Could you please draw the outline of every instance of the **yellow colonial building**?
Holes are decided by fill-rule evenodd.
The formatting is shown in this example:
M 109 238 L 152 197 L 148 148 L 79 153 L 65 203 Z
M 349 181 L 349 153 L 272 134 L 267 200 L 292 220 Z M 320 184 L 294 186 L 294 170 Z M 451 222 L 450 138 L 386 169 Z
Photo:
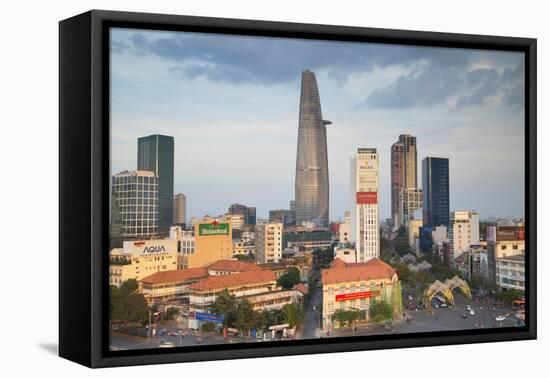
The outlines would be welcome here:
M 211 222 L 196 222 L 194 226 L 195 244 L 194 252 L 186 257 L 186 268 L 205 267 L 217 261 L 232 258 L 233 253 L 232 230 L 231 223 L 227 222 L 219 222 L 215 220 Z
M 164 303 L 165 301 L 174 299 L 177 300 L 181 299 L 186 300 L 189 296 L 189 286 L 201 279 L 208 277 L 208 271 L 206 267 L 175 270 L 165 271 L 158 272 L 144 278 L 140 282 L 140 290 L 149 303 Z
M 163 271 L 174 270 L 182 267 L 181 260 L 175 242 L 171 240 L 148 240 L 144 241 L 130 241 L 124 242 L 123 248 L 116 248 L 110 251 L 109 255 L 110 259 L 109 270 L 109 285 L 120 286 L 125 280 L 132 279 L 140 280 L 154 273 Z
M 394 318 L 401 316 L 402 308 L 401 286 L 396 270 L 381 260 L 376 258 L 372 259 L 365 263 L 347 263 L 337 257 L 333 262 L 330 268 L 322 270 L 321 278 L 323 291 L 322 320 L 322 328 L 331 330 L 340 326 L 333 318 L 337 311 L 359 310 L 364 320 L 368 322 L 370 305 L 375 301 L 384 301 L 393 305 L 394 311 Z

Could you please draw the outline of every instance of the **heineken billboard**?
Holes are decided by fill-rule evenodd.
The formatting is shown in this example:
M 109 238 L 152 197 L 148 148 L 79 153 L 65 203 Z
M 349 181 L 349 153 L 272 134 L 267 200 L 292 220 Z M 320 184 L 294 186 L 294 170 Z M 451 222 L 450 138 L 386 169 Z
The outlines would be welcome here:
M 229 225 L 228 223 L 224 223 L 212 222 L 214 223 L 206 224 L 199 224 L 199 235 L 202 236 L 229 235 Z

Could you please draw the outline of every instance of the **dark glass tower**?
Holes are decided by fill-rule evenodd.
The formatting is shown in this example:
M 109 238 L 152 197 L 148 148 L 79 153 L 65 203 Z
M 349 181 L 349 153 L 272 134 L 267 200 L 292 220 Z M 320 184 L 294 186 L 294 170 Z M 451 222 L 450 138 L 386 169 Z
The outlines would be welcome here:
M 155 134 L 149 136 L 138 138 L 138 148 L 137 165 L 139 170 L 146 170 L 153 171 L 158 177 L 158 231 L 162 233 L 167 232 L 173 221 L 174 178 L 174 137 Z
M 450 215 L 449 210 L 450 206 L 449 191 L 449 159 L 445 158 L 427 157 L 422 162 L 423 206 L 423 226 L 428 227 L 434 227 L 442 225 L 448 228 Z
M 299 120 L 296 168 L 295 191 L 296 225 L 300 225 L 305 221 L 312 222 L 321 227 L 327 227 L 329 223 L 329 185 L 326 126 L 332 122 L 323 120 L 318 89 L 315 74 L 306 69 L 302 73 Z

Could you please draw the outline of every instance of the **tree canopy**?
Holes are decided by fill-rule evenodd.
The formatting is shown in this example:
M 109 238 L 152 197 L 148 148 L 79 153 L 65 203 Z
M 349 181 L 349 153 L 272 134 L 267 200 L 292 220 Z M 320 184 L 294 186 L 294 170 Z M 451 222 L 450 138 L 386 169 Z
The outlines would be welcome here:
M 287 290 L 291 289 L 294 285 L 300 282 L 300 271 L 295 267 L 290 267 L 277 281 L 278 285 Z
M 130 279 L 122 283 L 120 287 L 112 286 L 110 288 L 110 320 L 125 320 L 131 322 L 147 323 L 149 311 L 147 302 L 144 296 L 138 292 L 138 282 L 134 279 Z

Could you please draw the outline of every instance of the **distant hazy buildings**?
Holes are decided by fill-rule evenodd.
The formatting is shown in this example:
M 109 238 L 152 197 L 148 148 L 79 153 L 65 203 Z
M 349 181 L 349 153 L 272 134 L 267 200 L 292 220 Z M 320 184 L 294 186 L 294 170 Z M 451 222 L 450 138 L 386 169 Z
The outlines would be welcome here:
M 329 183 L 326 126 L 331 122 L 323 120 L 317 83 L 314 72 L 305 69 L 302 73 L 299 118 L 295 186 L 296 225 L 300 225 L 304 222 L 314 222 L 317 226 L 328 227 L 329 223 Z
M 295 223 L 295 210 L 287 209 L 279 209 L 275 210 L 270 210 L 269 213 L 269 221 L 272 222 L 278 222 L 282 223 L 286 226 L 294 225 Z
M 395 229 L 405 225 L 406 220 L 403 216 L 403 200 L 407 198 L 403 196 L 403 190 L 410 188 L 412 190 L 417 188 L 417 150 L 416 137 L 407 134 L 403 134 L 399 136 L 398 141 L 393 144 L 391 148 L 391 212 Z
M 283 224 L 276 222 L 258 225 L 256 226 L 255 239 L 257 262 L 262 264 L 269 263 L 278 263 L 282 257 L 282 242 Z
M 139 238 L 153 236 L 157 231 L 158 203 L 158 180 L 156 174 L 150 171 L 139 170 L 137 171 L 123 171 L 113 176 L 112 181 L 112 193 L 111 228 L 118 231 L 119 235 L 110 235 L 126 238 Z
M 184 225 L 185 225 L 186 221 L 186 198 L 185 194 L 179 193 L 174 196 L 173 220 L 173 224 Z
M 138 138 L 138 147 L 137 166 L 138 170 L 148 170 L 154 172 L 158 178 L 158 227 L 160 232 L 168 232 L 169 227 L 173 221 L 174 181 L 174 137 L 156 134 L 149 136 Z
M 228 214 L 233 215 L 243 215 L 245 224 L 248 225 L 256 225 L 256 207 L 250 207 L 240 204 L 236 203 L 231 205 L 228 209 Z
M 423 225 L 434 227 L 443 225 L 448 228 L 449 224 L 450 199 L 449 198 L 449 159 L 445 158 L 426 157 L 422 162 L 423 216 Z
M 377 150 L 374 148 L 359 148 L 352 165 L 353 170 L 352 175 L 354 178 L 354 201 L 355 205 L 352 220 L 353 235 L 357 252 L 357 262 L 366 262 L 372 259 L 380 257 L 380 252 L 379 207 L 379 163 Z

